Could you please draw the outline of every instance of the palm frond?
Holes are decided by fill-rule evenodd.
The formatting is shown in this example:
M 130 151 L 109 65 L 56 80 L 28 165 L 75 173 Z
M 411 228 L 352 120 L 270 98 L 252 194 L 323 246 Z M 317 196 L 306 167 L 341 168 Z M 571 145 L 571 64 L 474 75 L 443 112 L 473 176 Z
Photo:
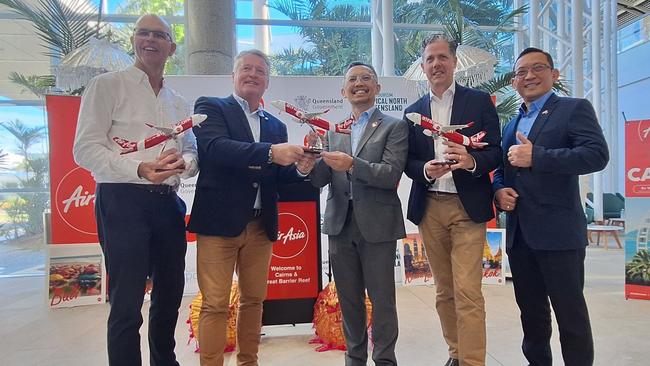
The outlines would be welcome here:
M 35 28 L 37 36 L 46 44 L 42 45 L 48 50 L 44 55 L 56 57 L 62 57 L 77 48 L 85 44 L 91 36 L 95 35 L 96 31 L 88 23 L 97 19 L 97 9 L 91 3 L 83 0 L 72 0 L 64 2 L 60 0 L 39 0 L 37 6 L 31 6 L 21 0 L 0 0 L 0 4 L 6 6 L 13 12 L 32 23 Z
M 513 76 L 514 76 L 514 72 L 511 71 L 497 76 L 477 86 L 476 88 L 485 92 L 491 95 L 495 95 L 498 93 L 505 93 L 511 85 L 511 81 Z
M 55 77 L 52 75 L 25 75 L 15 72 L 11 72 L 9 76 L 9 80 L 16 84 L 20 86 L 39 97 L 43 97 L 51 88 L 55 86 Z
M 518 94 L 513 93 L 508 96 L 496 106 L 497 114 L 499 116 L 499 120 L 502 126 L 513 118 L 516 114 L 521 104 Z

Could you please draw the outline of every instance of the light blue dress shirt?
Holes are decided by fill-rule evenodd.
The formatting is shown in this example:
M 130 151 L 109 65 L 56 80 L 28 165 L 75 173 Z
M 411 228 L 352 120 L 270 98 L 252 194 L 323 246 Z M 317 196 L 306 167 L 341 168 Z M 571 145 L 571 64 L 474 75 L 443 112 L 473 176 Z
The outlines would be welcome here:
M 376 108 L 375 105 L 366 111 L 365 111 L 360 115 L 358 120 L 354 121 L 352 125 L 351 139 L 352 155 L 354 156 L 361 138 L 362 137 L 370 117 L 374 112 Z
M 519 109 L 519 114 L 520 118 L 517 127 L 517 131 L 520 132 L 527 138 L 534 123 L 541 109 L 549 98 L 554 92 L 551 90 L 533 102 L 531 104 L 529 109 L 527 110 L 525 105 L 523 102 Z M 520 144 L 521 142 L 517 140 L 517 143 Z

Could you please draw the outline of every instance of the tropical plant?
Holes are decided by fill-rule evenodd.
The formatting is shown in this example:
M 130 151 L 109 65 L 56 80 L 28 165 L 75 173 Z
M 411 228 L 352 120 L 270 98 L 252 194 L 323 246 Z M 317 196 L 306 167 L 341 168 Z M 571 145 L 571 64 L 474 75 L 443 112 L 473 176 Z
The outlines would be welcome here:
M 282 65 L 280 70 L 288 70 L 289 74 L 336 75 L 341 75 L 346 66 L 353 61 L 359 60 L 369 62 L 371 55 L 370 32 L 357 29 L 296 26 L 297 30 L 306 41 L 303 47 L 298 51 L 290 49 L 272 56 L 272 62 Z M 269 3 L 269 6 L 281 12 L 293 20 L 339 20 L 365 22 L 370 21 L 370 13 L 367 6 L 353 6 L 349 4 L 331 4 L 326 0 L 276 0 Z
M 0 5 L 4 5 L 23 19 L 32 23 L 39 39 L 43 42 L 44 54 L 56 58 L 62 58 L 70 52 L 87 43 L 90 37 L 98 35 L 101 24 L 98 20 L 97 9 L 92 3 L 85 0 L 39 0 L 37 6 L 29 5 L 27 1 L 19 0 L 0 0 Z M 37 76 L 27 76 L 13 72 L 10 77 L 12 81 L 40 97 L 55 84 L 53 75 Z M 91 25 L 94 20 L 95 26 Z
M 5 170 L 8 168 L 8 153 L 4 152 L 4 150 L 0 148 L 0 171 Z
M 5 187 L 21 188 L 22 192 L 11 198 L 5 200 L 1 204 L 13 223 L 15 238 L 19 235 L 18 227 L 22 227 L 25 232 L 32 234 L 42 232 L 42 214 L 48 203 L 48 195 L 45 190 L 47 186 L 49 161 L 47 156 L 37 156 L 30 152 L 31 147 L 42 141 L 46 136 L 45 126 L 29 127 L 19 120 L 8 121 L 0 124 L 0 126 L 10 133 L 15 138 L 17 153 L 23 157 L 22 167 L 25 173 L 24 177 L 17 177 L 18 183 L 5 184 Z
M 626 282 L 630 283 L 646 285 L 650 285 L 650 252 L 646 249 L 642 249 L 637 252 L 632 258 L 630 262 L 626 264 Z

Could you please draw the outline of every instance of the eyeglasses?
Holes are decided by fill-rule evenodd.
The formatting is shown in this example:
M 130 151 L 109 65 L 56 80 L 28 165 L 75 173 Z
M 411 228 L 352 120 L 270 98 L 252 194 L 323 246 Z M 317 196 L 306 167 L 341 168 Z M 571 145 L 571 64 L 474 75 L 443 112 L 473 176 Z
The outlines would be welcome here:
M 166 32 L 162 31 L 150 30 L 142 28 L 134 29 L 134 33 L 136 37 L 141 38 L 147 38 L 151 35 L 154 38 L 160 40 L 171 41 L 172 39 L 170 34 Z
M 515 73 L 515 78 L 522 79 L 526 77 L 528 75 L 529 71 L 531 71 L 535 74 L 539 74 L 546 70 L 547 69 L 551 69 L 551 66 L 544 64 L 536 64 L 529 68 L 521 68 L 516 70 Z
M 353 75 L 347 78 L 347 81 L 353 83 L 354 83 L 360 80 L 361 81 L 364 83 L 367 83 L 375 79 L 373 75 L 367 74 L 362 74 L 360 75 Z

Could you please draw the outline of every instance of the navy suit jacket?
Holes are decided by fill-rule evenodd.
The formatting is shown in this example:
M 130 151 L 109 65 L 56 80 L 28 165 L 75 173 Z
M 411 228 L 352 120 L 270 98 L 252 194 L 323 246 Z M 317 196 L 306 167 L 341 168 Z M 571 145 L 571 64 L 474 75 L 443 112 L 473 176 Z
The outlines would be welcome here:
M 473 149 L 468 147 L 468 151 L 476 161 L 476 170 L 472 173 L 460 168 L 452 172 L 453 178 L 459 197 L 468 216 L 476 223 L 486 222 L 494 217 L 493 200 L 493 195 L 489 173 L 499 166 L 502 154 L 500 145 L 501 137 L 498 116 L 494 105 L 489 95 L 483 92 L 456 84 L 450 123 L 456 125 L 474 122 L 473 126 L 460 131 L 463 135 L 470 136 L 484 130 L 486 134 L 483 141 L 489 144 L 481 149 Z M 424 134 L 421 126 L 409 122 L 409 152 L 405 172 L 413 181 L 409 197 L 407 218 L 418 226 L 423 216 L 426 205 L 426 196 L 430 183 L 424 178 L 424 164 L 435 157 L 434 145 L 432 138 Z M 405 114 L 415 112 L 431 118 L 430 94 L 428 93 L 405 110 Z
M 260 124 L 260 142 L 255 142 L 247 119 L 243 110 L 232 95 L 226 98 L 201 97 L 196 101 L 194 112 L 208 115 L 207 120 L 193 129 L 197 142 L 200 172 L 197 183 L 188 231 L 204 235 L 234 237 L 240 234 L 254 215 L 254 205 L 258 188 L 261 187 L 262 216 L 268 238 L 274 242 L 277 238 L 277 202 L 278 198 L 277 187 L 280 182 L 295 182 L 303 179 L 298 176 L 294 165 L 287 167 L 267 163 L 270 145 L 287 142 L 288 138 L 286 125 L 265 111 Z
M 588 100 L 583 99 L 560 97 L 552 94 L 541 109 L 530 131 L 528 138 L 533 144 L 532 166 L 528 168 L 517 168 L 509 164 L 507 153 L 511 145 L 516 144 L 516 134 L 519 118 L 515 117 L 503 129 L 503 153 L 502 166 L 495 172 L 493 185 L 495 191 L 507 187 L 513 188 L 519 194 L 515 210 L 507 213 L 507 247 L 511 248 L 518 227 L 527 244 L 533 249 L 550 250 L 578 249 L 587 245 L 586 220 L 580 197 L 579 176 L 601 170 L 605 167 L 609 159 L 608 148 L 593 108 Z

